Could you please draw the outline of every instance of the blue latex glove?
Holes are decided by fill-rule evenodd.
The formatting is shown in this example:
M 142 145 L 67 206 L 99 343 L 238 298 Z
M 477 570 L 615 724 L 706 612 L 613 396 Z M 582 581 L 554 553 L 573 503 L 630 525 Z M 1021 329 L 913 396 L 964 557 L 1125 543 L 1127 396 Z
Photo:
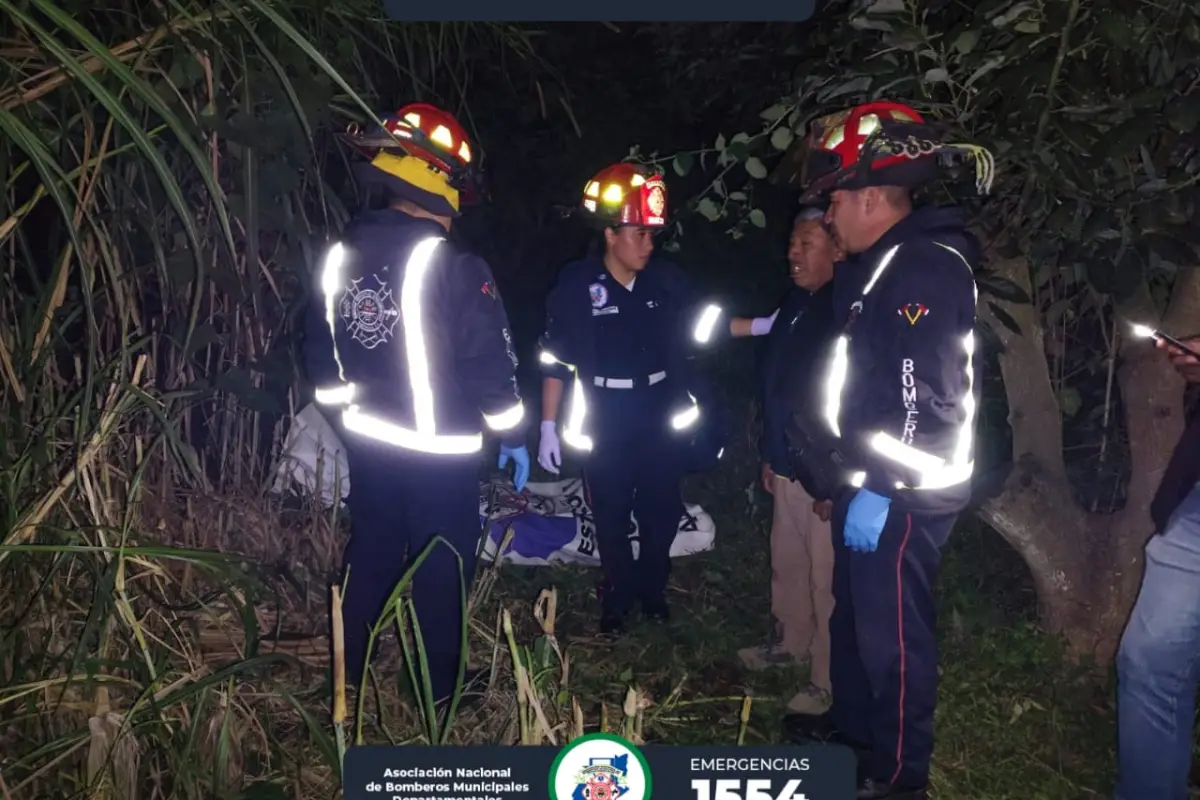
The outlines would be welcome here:
M 866 489 L 860 489 L 850 503 L 844 527 L 844 540 L 847 547 L 855 552 L 872 552 L 876 550 L 889 512 L 890 500 Z
M 515 448 L 501 445 L 498 467 L 502 469 L 506 467 L 510 456 L 514 463 L 514 487 L 518 492 L 523 489 L 530 473 L 530 457 L 527 447 L 523 445 Z

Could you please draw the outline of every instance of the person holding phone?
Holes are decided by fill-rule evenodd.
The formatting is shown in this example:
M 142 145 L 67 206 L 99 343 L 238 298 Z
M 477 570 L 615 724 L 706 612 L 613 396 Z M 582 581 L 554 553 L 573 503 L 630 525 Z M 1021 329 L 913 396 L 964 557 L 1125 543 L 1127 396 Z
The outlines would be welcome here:
M 1192 413 L 1150 508 L 1156 532 L 1146 545 L 1144 580 L 1122 638 L 1116 662 L 1118 677 L 1118 775 L 1115 800 L 1142 800 L 1148 798 L 1183 800 L 1188 797 L 1197 683 L 1196 665 L 1200 662 L 1200 413 Z M 1156 344 L 1190 385 L 1200 384 L 1200 360 L 1162 338 Z M 1182 340 L 1184 347 L 1200 350 L 1200 335 Z

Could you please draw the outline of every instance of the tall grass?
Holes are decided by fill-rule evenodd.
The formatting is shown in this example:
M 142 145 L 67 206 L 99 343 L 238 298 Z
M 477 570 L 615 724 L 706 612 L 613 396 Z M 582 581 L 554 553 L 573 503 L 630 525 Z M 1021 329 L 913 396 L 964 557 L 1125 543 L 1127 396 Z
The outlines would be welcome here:
M 403 25 L 382 21 L 375 2 L 288 3 L 158 0 L 102 8 L 48 0 L 0 0 L 7 26 L 0 42 L 0 314 L 0 512 L 0 798 L 327 796 L 336 785 L 350 716 L 342 680 L 329 681 L 328 589 L 336 579 L 341 521 L 322 509 L 273 498 L 264 493 L 290 413 L 303 402 L 292 354 L 292 318 L 305 293 L 315 256 L 348 216 L 346 197 L 333 190 L 346 170 L 330 132 L 408 99 L 434 99 L 471 118 L 463 100 L 479 66 L 505 59 L 541 69 L 523 34 L 497 25 Z M 496 659 L 516 660 L 522 741 L 562 735 L 546 712 L 545 694 L 566 684 L 547 677 L 545 652 L 556 652 L 551 621 L 526 661 L 505 611 L 490 632 Z M 449 725 L 417 724 L 396 686 L 377 685 L 377 703 L 356 702 L 354 737 L 450 739 Z M 404 620 L 405 601 L 401 588 L 387 626 Z

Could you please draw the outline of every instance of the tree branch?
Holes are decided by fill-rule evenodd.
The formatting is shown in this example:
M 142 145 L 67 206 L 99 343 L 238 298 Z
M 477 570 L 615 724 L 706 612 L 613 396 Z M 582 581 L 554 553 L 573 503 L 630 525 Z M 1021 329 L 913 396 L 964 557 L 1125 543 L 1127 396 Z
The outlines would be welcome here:
M 1200 265 L 1183 271 L 1178 275 L 1172 290 L 1171 298 L 1163 320 L 1164 327 L 1174 335 L 1191 335 L 1200 329 Z
M 1032 304 L 1020 304 L 994 299 L 980 305 L 980 314 L 998 334 L 1005 348 L 999 359 L 1009 410 L 1009 421 L 1013 438 L 1013 462 L 1017 464 L 1036 463 L 1038 471 L 1050 482 L 1067 484 L 1063 446 L 1062 421 L 1058 399 L 1051 382 L 1044 348 L 1044 331 L 1038 311 Z M 996 274 L 1022 288 L 1029 297 L 1033 295 L 1027 261 L 1023 258 L 1008 259 L 995 257 Z M 1000 324 L 988 304 L 994 303 L 1013 318 L 1022 333 L 1016 334 Z
M 1070 35 L 1080 10 L 1081 0 L 1071 0 L 1068 16 L 1062 31 L 1059 46 L 1046 89 L 1046 103 L 1038 122 L 1031 149 L 1034 154 L 1038 152 L 1043 142 L 1055 99 L 1055 93 L 1062 67 L 1069 49 Z M 1037 166 L 1041 162 L 1034 157 L 1030 162 L 1025 184 L 1013 218 L 1020 219 L 1028 202 L 1031 198 L 1036 183 L 1035 178 Z
M 1069 486 L 1040 474 L 1035 467 L 1026 468 L 1019 465 L 1000 496 L 986 501 L 979 509 L 979 517 L 1004 537 L 1030 568 L 1039 600 L 1043 605 L 1071 594 L 1077 589 L 1071 556 L 1072 545 L 1088 527 L 1087 514 L 1072 500 Z M 1044 607 L 1041 616 L 1046 616 Z

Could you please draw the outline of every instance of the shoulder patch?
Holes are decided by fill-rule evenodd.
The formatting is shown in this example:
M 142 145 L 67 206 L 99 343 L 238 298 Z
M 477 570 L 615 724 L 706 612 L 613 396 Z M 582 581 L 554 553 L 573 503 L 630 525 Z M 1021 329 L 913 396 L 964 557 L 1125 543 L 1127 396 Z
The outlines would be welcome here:
M 599 282 L 593 283 L 589 286 L 589 292 L 591 303 L 593 308 L 601 308 L 608 302 L 608 289 Z

